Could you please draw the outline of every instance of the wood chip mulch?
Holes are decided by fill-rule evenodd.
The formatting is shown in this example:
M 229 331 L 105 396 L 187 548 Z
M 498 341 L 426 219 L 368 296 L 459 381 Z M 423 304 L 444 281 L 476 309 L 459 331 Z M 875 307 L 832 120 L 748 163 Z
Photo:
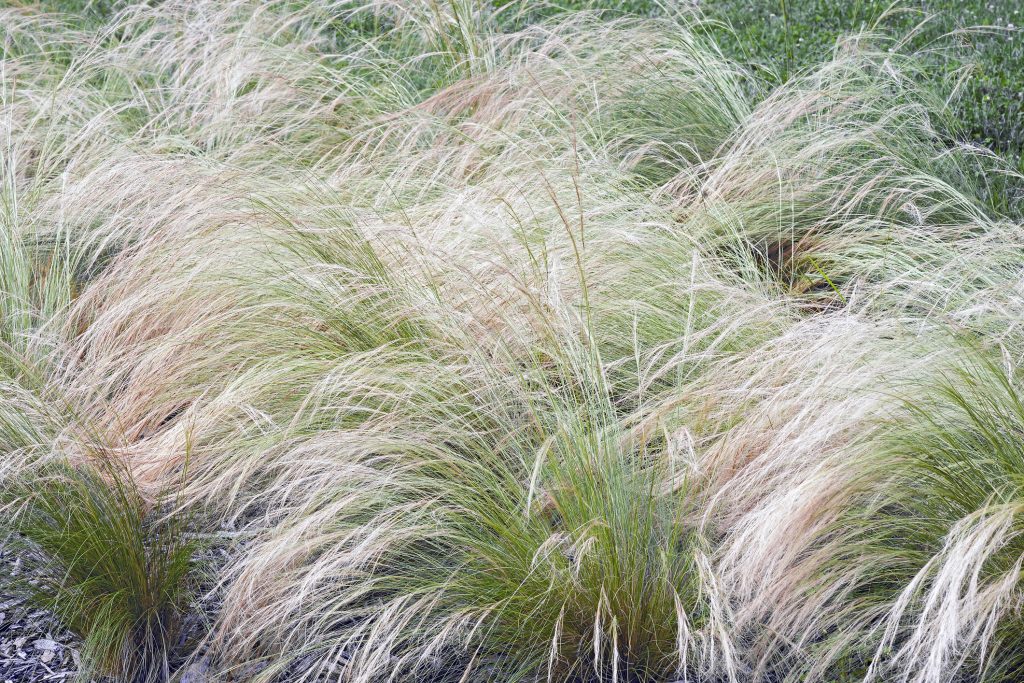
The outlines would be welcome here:
M 48 681 L 58 683 L 74 680 L 78 667 L 80 642 L 57 623 L 51 613 L 35 608 L 12 588 L 16 579 L 24 578 L 21 559 L 5 549 L 0 538 L 0 683 L 34 683 Z

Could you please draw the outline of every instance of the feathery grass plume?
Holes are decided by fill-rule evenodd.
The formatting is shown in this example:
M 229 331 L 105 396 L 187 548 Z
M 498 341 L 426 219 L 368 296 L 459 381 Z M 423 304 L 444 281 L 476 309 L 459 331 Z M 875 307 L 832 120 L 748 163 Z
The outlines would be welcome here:
M 696 19 L 682 19 L 685 29 L 676 33 L 648 36 L 655 42 L 638 54 L 619 56 L 628 66 L 629 78 L 620 87 L 620 91 L 602 87 L 602 97 L 610 101 L 604 114 L 608 121 L 600 128 L 601 141 L 610 152 L 622 158 L 625 165 L 645 180 L 659 186 L 683 174 L 699 174 L 701 166 L 714 160 L 723 144 L 730 140 L 751 114 L 751 90 L 759 87 L 747 74 L 725 58 L 714 43 L 706 39 Z M 639 24 L 637 33 L 644 33 L 654 22 Z
M 80 236 L 73 228 L 48 216 L 47 192 L 52 181 L 44 159 L 25 158 L 19 148 L 9 143 L 0 172 L 0 385 L 5 399 L 0 402 L 0 447 L 4 455 L 0 468 L 2 478 L 14 477 L 18 470 L 52 454 L 52 445 L 77 418 L 69 401 L 69 384 L 62 378 L 68 358 L 68 344 L 77 331 L 67 322 L 74 300 L 100 259 L 104 247 Z
M 894 372 L 891 387 L 878 401 L 863 393 L 855 400 L 870 412 L 838 420 L 862 431 L 841 438 L 835 455 L 827 447 L 820 465 L 801 478 L 790 462 L 786 480 L 795 494 L 791 497 L 769 494 L 770 505 L 730 528 L 740 532 L 729 551 L 727 582 L 746 608 L 737 613 L 737 625 L 768 619 L 758 656 L 765 671 L 779 670 L 787 680 L 828 680 L 838 669 L 865 680 L 932 682 L 955 680 L 1010 681 L 1019 675 L 1020 604 L 1019 447 L 1015 442 L 1024 414 L 1012 368 L 996 361 L 989 353 L 962 349 L 955 340 L 945 339 L 921 358 Z M 780 544 L 768 552 L 750 552 L 763 544 Z M 868 390 L 879 376 L 866 372 Z M 853 406 L 839 401 L 840 413 Z
M 2 9 L 0 285 L 0 471 L 39 528 L 63 498 L 77 502 L 65 547 L 52 527 L 43 537 L 56 554 L 113 533 L 134 567 L 155 563 L 160 585 L 113 586 L 102 647 L 157 638 L 185 601 L 187 546 L 175 519 L 160 517 L 161 492 L 182 486 L 175 508 L 203 509 L 202 526 L 224 525 L 243 538 L 217 576 L 224 605 L 213 632 L 219 674 L 285 680 L 394 678 L 604 680 L 817 680 L 866 674 L 935 680 L 982 662 L 994 679 L 1011 677 L 1014 622 L 1012 477 L 987 477 L 1010 462 L 983 466 L 989 496 L 942 508 L 953 485 L 922 470 L 923 447 L 949 461 L 923 426 L 893 451 L 885 418 L 908 423 L 888 388 L 933 377 L 959 330 L 1021 355 L 1020 224 L 993 199 L 988 158 L 947 138 L 956 127 L 940 98 L 918 84 L 918 63 L 881 37 L 861 35 L 840 44 L 831 60 L 775 85 L 725 59 L 687 8 L 644 20 L 577 12 L 508 32 L 502 17 L 531 7 L 455 0 L 170 1 L 124 5 L 99 26 L 24 9 Z M 91 449 L 85 424 L 105 443 L 118 434 L 114 472 L 78 460 Z M 1010 391 L 957 380 L 956 389 L 991 413 Z M 975 412 L 947 406 L 919 412 L 967 435 Z M 174 665 L 155 643 L 143 662 L 103 660 L 160 677 Z M 136 631 L 125 600 L 136 593 L 153 621 Z M 74 557 L 66 561 L 93 591 L 105 585 Z M 950 470 L 981 486 L 981 476 L 960 463 Z
M 1019 654 L 1024 634 L 1020 613 L 1022 545 L 1021 522 L 1024 404 L 1018 385 L 1019 369 L 984 352 L 970 350 L 933 385 L 907 399 L 908 423 L 898 427 L 885 463 L 897 471 L 873 527 L 864 531 L 878 559 L 867 575 L 874 580 L 864 588 L 889 600 L 890 609 L 872 671 L 873 677 L 921 682 L 947 680 L 958 672 L 975 672 L 983 681 L 1016 681 L 1024 667 Z M 894 600 L 885 590 L 899 595 Z
M 563 681 L 591 676 L 656 680 L 675 674 L 736 676 L 737 662 L 728 631 L 728 606 L 717 585 L 712 562 L 713 542 L 702 530 L 700 484 L 685 475 L 693 466 L 684 452 L 666 453 L 664 443 L 638 443 L 618 425 L 616 413 L 593 379 L 564 376 L 565 385 L 550 385 L 543 379 L 551 371 L 537 368 L 524 376 L 492 377 L 480 387 L 466 386 L 466 371 L 452 377 L 464 388 L 383 414 L 349 430 L 321 431 L 294 448 L 270 492 L 277 501 L 297 500 L 237 563 L 225 606 L 225 649 L 231 654 L 262 646 L 274 665 L 263 672 L 269 678 L 284 671 L 291 661 L 313 654 L 313 666 L 290 677 L 305 680 L 330 670 L 363 681 L 385 676 L 450 675 L 509 681 L 537 675 Z M 310 474 L 291 491 L 284 485 L 297 471 Z M 567 362 L 585 371 L 588 361 L 566 357 Z M 338 463 L 327 470 L 315 463 L 331 459 Z M 438 379 L 441 366 L 426 366 Z M 437 379 L 420 390 L 436 391 Z
M 881 422 L 898 408 L 899 402 L 884 389 L 890 383 L 926 375 L 940 355 L 930 340 L 914 337 L 889 320 L 878 320 L 850 308 L 808 318 L 755 348 L 718 362 L 684 396 L 689 413 L 702 418 L 691 423 L 695 444 L 710 482 L 710 508 L 722 536 L 718 558 L 721 584 L 734 603 L 734 627 L 755 680 L 828 681 L 840 671 L 852 676 L 867 664 L 852 657 L 884 612 L 874 611 L 848 592 L 868 559 L 841 563 L 853 542 L 842 533 L 873 479 L 864 463 L 876 452 Z
M 190 599 L 190 566 L 194 543 L 186 539 L 180 519 L 161 517 L 142 500 L 128 473 L 107 454 L 94 454 L 81 464 L 51 461 L 4 484 L 3 495 L 4 508 L 11 517 L 4 522 L 10 543 L 40 568 L 38 582 L 27 589 L 34 602 L 55 612 L 61 622 L 84 638 L 81 675 L 115 676 L 120 680 L 145 682 L 170 680 L 180 619 Z
M 325 265 L 308 268 L 312 279 L 289 278 L 306 289 L 303 297 L 320 297 L 322 310 L 288 310 L 287 295 L 265 285 L 281 277 L 273 268 L 249 290 L 237 287 L 236 269 L 267 271 L 259 263 L 280 261 L 307 270 L 296 257 L 273 248 L 261 255 L 257 246 L 234 259 L 222 250 L 217 257 L 197 259 L 208 239 L 255 245 L 290 222 L 329 234 L 330 226 L 360 221 L 360 228 L 391 253 L 386 268 L 402 271 L 426 293 L 436 288 L 449 301 L 464 301 L 462 322 L 478 333 L 488 327 L 508 289 L 541 286 L 578 306 L 579 290 L 570 268 L 557 266 L 572 258 L 572 242 L 632 251 L 631 259 L 641 255 L 627 236 L 617 236 L 627 211 L 650 210 L 641 194 L 624 192 L 621 171 L 605 179 L 609 168 L 574 136 L 557 130 L 566 103 L 554 102 L 527 80 L 521 96 L 494 99 L 495 109 L 481 110 L 469 131 L 482 138 L 480 144 L 468 145 L 464 134 L 451 135 L 459 115 L 446 113 L 436 128 L 446 135 L 425 148 L 416 142 L 421 109 L 375 123 L 367 131 L 405 141 L 392 158 L 374 142 L 372 172 L 362 160 L 370 151 L 370 140 L 352 149 L 356 163 L 335 175 L 336 191 L 303 197 L 282 184 L 273 188 L 292 205 L 282 209 L 280 199 L 255 215 L 230 210 L 238 198 L 211 196 L 213 180 L 202 165 L 151 162 L 156 172 L 173 172 L 187 178 L 183 183 L 146 183 L 161 198 L 157 224 L 147 216 L 153 201 L 142 202 L 118 189 L 128 179 L 137 184 L 143 159 L 133 159 L 129 175 L 109 178 L 117 213 L 105 219 L 120 232 L 132 229 L 146 237 L 84 297 L 78 308 L 88 310 L 93 322 L 81 342 L 91 380 L 108 386 L 117 399 L 115 414 L 130 421 L 130 433 L 147 433 L 201 395 L 214 396 L 228 385 L 236 398 L 240 367 L 257 367 L 297 359 L 301 349 L 266 343 L 257 330 L 278 329 L 293 341 L 296 320 L 330 322 L 354 290 L 371 289 L 369 281 L 348 292 L 322 286 L 342 275 L 351 288 L 346 261 L 324 256 Z M 348 333 L 365 338 L 360 344 L 381 343 L 380 331 L 392 328 L 396 322 L 376 318 L 350 321 Z M 595 198 L 584 219 L 601 226 L 578 238 L 569 217 L 581 200 L 581 191 Z M 466 186 L 466 156 L 488 149 L 509 151 L 472 175 L 473 185 Z M 655 47 L 670 57 L 678 40 L 664 37 L 670 27 L 660 24 L 655 31 L 624 25 L 615 30 L 660 38 Z M 589 61 L 615 58 L 595 40 L 587 38 L 578 49 Z M 253 399 L 239 418 L 258 412 L 287 424 L 290 415 L 261 406 Z M 537 175 L 537 162 L 552 154 L 565 155 L 564 166 Z M 483 114 L 502 121 L 514 110 L 521 121 L 512 146 L 512 126 L 501 129 Z M 159 407 L 151 403 L 155 376 L 169 389 L 161 394 Z M 541 35 L 543 50 L 565 41 L 561 35 Z M 216 237 L 205 229 L 186 235 L 201 223 L 217 224 L 221 234 Z M 478 264 L 496 261 L 487 252 L 503 252 L 489 274 Z M 274 358 L 278 348 L 291 350 L 292 359 Z M 530 198 L 534 192 L 553 195 L 548 202 Z M 487 278 L 487 297 L 473 290 Z M 417 294 L 416 305 L 439 307 Z M 190 354 L 183 353 L 193 339 L 201 340 Z M 687 92 L 699 93 L 699 74 Z M 138 358 L 132 365 L 121 362 L 124 355 Z M 332 349 L 337 355 L 349 348 L 345 343 Z M 525 325 L 535 327 L 530 315 L 522 316 Z M 238 177 L 242 192 L 251 181 Z M 107 314 L 101 298 L 114 303 Z M 569 155 L 585 155 L 586 166 Z M 216 343 L 218 353 L 201 353 Z M 509 77 L 503 73 L 494 77 L 500 84 Z M 450 186 L 465 188 L 453 197 Z M 534 50 L 534 37 L 523 43 Z M 443 273 L 449 282 L 434 282 Z M 252 388 L 266 395 L 269 387 Z M 580 87 L 572 84 L 567 98 Z M 236 181 L 220 177 L 221 185 Z M 699 331 L 705 322 L 690 324 Z
M 448 78 L 468 77 L 487 69 L 486 26 L 493 22 L 493 16 L 498 10 L 489 3 L 482 3 L 469 0 L 372 0 L 361 3 L 351 3 L 350 18 L 356 18 L 361 14 L 369 14 L 376 19 L 374 27 L 380 29 L 382 21 L 394 27 L 396 34 L 407 40 L 413 36 L 421 43 L 419 58 L 438 56 L 450 74 Z
M 882 38 L 862 36 L 845 44 L 832 60 L 776 88 L 756 106 L 733 137 L 696 171 L 687 168 L 665 186 L 687 221 L 717 243 L 721 254 L 731 260 L 745 282 L 762 282 L 769 292 L 778 291 L 807 300 L 814 306 L 842 304 L 855 283 L 893 281 L 910 268 L 938 270 L 957 254 L 944 244 L 989 230 L 993 223 L 976 170 L 980 156 L 962 145 L 950 145 L 937 130 L 951 126 L 941 100 L 915 80 L 916 61 L 893 52 L 876 50 L 870 46 Z

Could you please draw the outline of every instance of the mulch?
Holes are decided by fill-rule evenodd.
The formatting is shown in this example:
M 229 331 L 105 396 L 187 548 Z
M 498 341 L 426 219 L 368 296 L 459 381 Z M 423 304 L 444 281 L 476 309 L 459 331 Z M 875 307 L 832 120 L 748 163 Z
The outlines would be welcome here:
M 0 683 L 11 683 L 73 680 L 78 667 L 79 652 L 74 638 L 55 624 L 50 613 L 28 607 L 21 598 L 0 599 Z
M 5 548 L 0 538 L 0 683 L 21 683 L 51 681 L 57 683 L 74 680 L 78 667 L 80 642 L 57 623 L 50 612 L 36 608 L 12 588 L 16 580 L 25 578 L 21 559 Z

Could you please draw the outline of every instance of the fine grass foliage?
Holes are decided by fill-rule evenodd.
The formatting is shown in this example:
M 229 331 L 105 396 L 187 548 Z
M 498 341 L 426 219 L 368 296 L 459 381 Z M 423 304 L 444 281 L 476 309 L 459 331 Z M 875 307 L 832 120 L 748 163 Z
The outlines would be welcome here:
M 162 518 L 142 499 L 128 475 L 111 463 L 98 462 L 77 466 L 53 462 L 24 475 L 4 492 L 8 542 L 38 567 L 39 577 L 25 588 L 37 605 L 53 610 L 63 624 L 83 638 L 81 675 L 111 676 L 119 680 L 145 682 L 169 679 L 182 616 L 189 604 L 191 563 L 194 544 L 185 537 L 181 522 L 172 517 Z
M 880 25 L 851 27 L 826 53 L 779 74 L 736 59 L 717 22 L 685 3 L 640 12 L 560 11 L 533 3 L 454 0 L 171 0 L 91 6 L 89 22 L 29 4 L 0 8 L 0 448 L 0 482 L 16 545 L 44 571 L 44 603 L 86 640 L 86 674 L 135 681 L 175 681 L 194 660 L 215 677 L 273 683 L 325 680 L 548 681 L 1012 681 L 1019 673 L 1019 406 L 1017 367 L 1024 352 L 1021 221 L 1009 189 L 1022 179 L 1010 161 L 970 140 L 973 128 L 934 77 L 934 53 Z M 225 551 L 196 567 L 194 535 L 219 538 Z M 194 609 L 210 617 L 194 641 L 182 621 Z

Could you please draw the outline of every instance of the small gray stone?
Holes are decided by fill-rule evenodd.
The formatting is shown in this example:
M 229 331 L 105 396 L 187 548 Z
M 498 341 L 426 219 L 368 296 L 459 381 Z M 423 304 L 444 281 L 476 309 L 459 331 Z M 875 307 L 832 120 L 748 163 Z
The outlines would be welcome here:
M 33 645 L 36 650 L 53 652 L 58 650 L 60 648 L 60 644 L 52 640 L 43 638 L 34 641 Z

